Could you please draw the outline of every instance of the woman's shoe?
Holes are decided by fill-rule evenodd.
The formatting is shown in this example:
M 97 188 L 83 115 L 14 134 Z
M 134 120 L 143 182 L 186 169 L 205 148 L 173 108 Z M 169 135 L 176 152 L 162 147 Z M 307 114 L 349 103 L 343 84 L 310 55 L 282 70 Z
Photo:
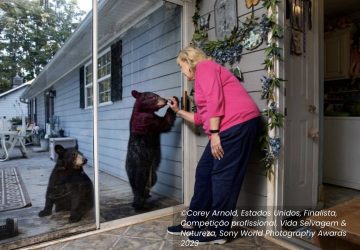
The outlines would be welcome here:
M 171 234 L 172 235 L 181 235 L 182 233 L 186 236 L 188 234 L 185 234 L 191 232 L 195 231 L 199 231 L 199 229 L 195 228 L 185 228 L 181 225 L 180 224 L 178 225 L 172 226 L 167 228 L 167 233 Z

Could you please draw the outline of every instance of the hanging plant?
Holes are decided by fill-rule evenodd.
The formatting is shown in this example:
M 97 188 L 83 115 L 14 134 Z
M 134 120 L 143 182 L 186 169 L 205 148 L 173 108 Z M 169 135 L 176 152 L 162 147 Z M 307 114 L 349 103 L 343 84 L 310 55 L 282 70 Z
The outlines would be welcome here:
M 261 45 L 263 41 L 267 41 L 267 47 L 264 51 L 265 58 L 263 63 L 268 75 L 260 77 L 262 92 L 261 97 L 267 101 L 268 107 L 262 111 L 262 115 L 267 118 L 266 129 L 260 138 L 261 148 L 265 155 L 263 159 L 266 172 L 266 176 L 270 178 L 277 160 L 280 154 L 281 146 L 281 142 L 280 138 L 275 136 L 270 137 L 270 132 L 275 129 L 283 126 L 284 115 L 279 110 L 277 105 L 276 94 L 277 90 L 285 80 L 276 77 L 274 68 L 275 62 L 282 60 L 282 48 L 277 46 L 276 40 L 283 37 L 283 28 L 276 23 L 276 7 L 280 0 L 263 0 L 263 6 L 268 10 L 268 14 L 264 14 L 259 18 L 254 16 L 254 7 L 259 1 L 252 0 L 246 1 L 247 6 L 252 7 L 252 14 L 232 30 L 230 37 L 226 37 L 222 40 L 209 41 L 207 31 L 198 25 L 200 17 L 199 10 L 201 0 L 196 0 L 196 12 L 193 17 L 193 21 L 195 28 L 195 32 L 192 39 L 192 44 L 203 49 L 205 53 L 215 59 L 218 63 L 228 66 L 230 70 L 238 79 L 242 80 L 242 73 L 239 67 L 236 63 L 240 61 L 244 48 L 251 50 L 255 49 Z M 194 102 L 191 110 L 196 110 Z M 192 89 L 191 95 L 194 94 Z
M 264 64 L 268 74 L 261 78 L 262 88 L 262 98 L 267 100 L 268 107 L 262 112 L 263 116 L 267 117 L 267 128 L 262 137 L 261 140 L 262 149 L 265 153 L 264 161 L 266 170 L 266 176 L 270 178 L 274 171 L 274 167 L 280 153 L 281 145 L 281 141 L 279 137 L 275 136 L 270 137 L 270 134 L 275 134 L 276 132 L 271 133 L 274 129 L 283 127 L 284 116 L 278 109 L 276 97 L 276 91 L 280 88 L 281 84 L 284 80 L 276 77 L 274 66 L 276 61 L 282 61 L 282 48 L 278 47 L 275 41 L 283 36 L 283 28 L 277 24 L 275 16 L 276 12 L 276 5 L 281 1 L 275 0 L 263 0 L 263 6 L 270 12 L 269 16 L 263 16 L 262 20 L 260 23 L 261 27 L 268 32 L 268 36 L 269 42 L 268 46 L 265 50 L 265 55 Z

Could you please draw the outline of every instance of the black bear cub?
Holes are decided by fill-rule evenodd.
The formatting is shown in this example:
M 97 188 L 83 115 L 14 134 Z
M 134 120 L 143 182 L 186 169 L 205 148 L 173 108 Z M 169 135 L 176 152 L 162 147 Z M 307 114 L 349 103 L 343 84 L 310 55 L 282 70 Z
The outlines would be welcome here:
M 87 160 L 82 153 L 78 151 L 77 147 L 64 149 L 61 145 L 55 145 L 55 152 L 59 155 L 55 166 L 50 176 L 45 198 L 46 198 L 45 206 L 43 210 L 38 213 L 40 217 L 51 215 L 53 206 L 54 204 L 56 212 L 63 210 L 70 210 L 71 212 L 69 219 L 69 223 L 80 221 L 84 214 L 93 207 L 93 185 L 91 180 L 83 170 L 83 166 L 87 163 Z
M 169 108 L 167 109 L 166 113 L 162 118 L 154 113 L 167 104 L 168 100 L 167 100 L 152 92 L 143 92 L 143 93 L 133 90 L 132 95 L 136 100 L 133 109 L 130 121 L 130 135 L 126 160 L 126 169 L 129 180 L 134 196 L 133 207 L 136 209 L 143 209 L 146 199 L 150 197 L 150 188 L 155 185 L 157 178 L 156 172 L 160 163 L 161 156 L 160 141 L 160 133 L 169 131 L 173 125 L 176 117 L 175 113 Z

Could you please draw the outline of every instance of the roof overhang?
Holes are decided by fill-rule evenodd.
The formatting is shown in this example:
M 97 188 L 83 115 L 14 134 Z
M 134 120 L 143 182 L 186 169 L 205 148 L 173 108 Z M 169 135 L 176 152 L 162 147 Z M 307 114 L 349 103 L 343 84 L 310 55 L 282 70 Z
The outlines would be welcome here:
M 25 87 L 31 85 L 32 81 L 33 80 L 29 81 L 18 86 L 7 91 L 0 94 L 0 98 L 1 98 L 16 91 Z
M 30 87 L 25 90 L 21 97 L 24 99 L 31 99 L 50 87 L 63 78 L 68 74 L 91 59 L 92 53 L 92 12 L 90 11 L 83 21 L 62 47 L 34 80 Z M 163 0 L 104 0 L 99 2 L 98 13 L 98 46 L 100 50 L 109 45 L 109 43 L 118 37 L 120 37 L 128 30 L 148 15 L 163 5 Z

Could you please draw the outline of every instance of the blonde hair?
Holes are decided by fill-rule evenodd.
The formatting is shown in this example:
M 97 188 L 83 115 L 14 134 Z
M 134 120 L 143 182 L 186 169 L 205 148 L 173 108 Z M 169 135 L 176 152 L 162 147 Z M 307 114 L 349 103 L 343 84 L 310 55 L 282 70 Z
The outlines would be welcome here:
M 187 62 L 191 71 L 194 72 L 195 72 L 196 66 L 200 61 L 205 60 L 211 60 L 212 58 L 206 55 L 204 51 L 203 51 L 199 48 L 193 46 L 189 46 L 187 47 L 186 47 L 180 51 L 176 60 L 177 64 L 178 64 L 181 62 Z

